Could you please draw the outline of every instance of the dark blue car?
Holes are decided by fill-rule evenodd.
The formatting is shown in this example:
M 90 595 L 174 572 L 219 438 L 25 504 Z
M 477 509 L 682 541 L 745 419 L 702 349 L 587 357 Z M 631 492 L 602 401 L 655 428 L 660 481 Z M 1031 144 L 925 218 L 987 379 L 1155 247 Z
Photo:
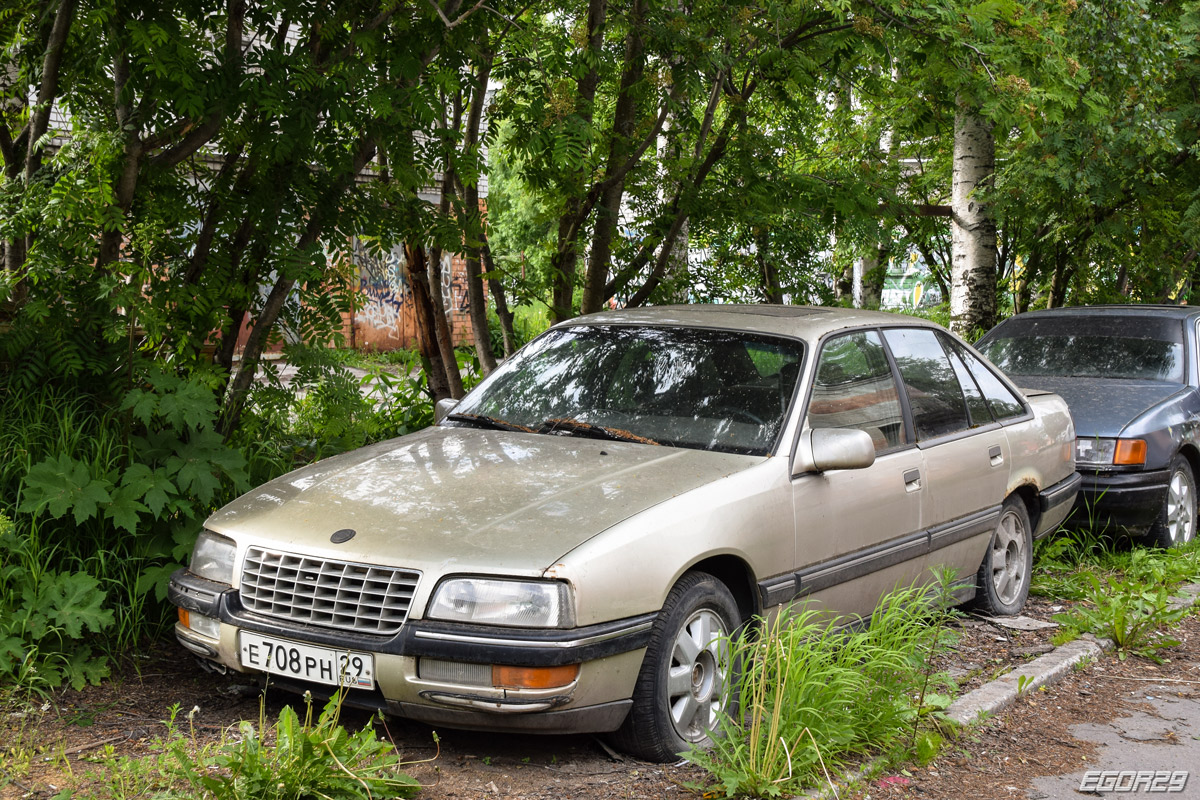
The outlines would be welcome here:
M 1076 465 L 1084 480 L 1070 524 L 1081 527 L 1116 528 L 1163 547 L 1181 545 L 1195 536 L 1197 516 L 1196 476 L 1200 469 L 1200 366 L 1198 358 L 1200 307 L 1178 306 L 1123 305 L 1062 308 L 1019 314 L 993 328 L 975 346 L 1023 388 L 1047 390 L 1061 395 L 1070 407 L 1076 426 Z

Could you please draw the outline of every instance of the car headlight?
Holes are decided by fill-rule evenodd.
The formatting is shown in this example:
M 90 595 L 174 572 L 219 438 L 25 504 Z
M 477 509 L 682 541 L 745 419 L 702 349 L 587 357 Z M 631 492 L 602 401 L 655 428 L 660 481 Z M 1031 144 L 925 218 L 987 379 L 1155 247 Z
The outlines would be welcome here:
M 193 574 L 221 583 L 232 584 L 236 551 L 236 545 L 234 541 L 206 530 L 201 533 L 195 544 L 189 568 Z
M 562 582 L 500 580 L 463 577 L 444 580 L 435 592 L 426 615 L 428 618 L 489 625 L 556 628 L 573 626 L 574 617 L 569 588 Z
M 1145 439 L 1119 439 L 1094 437 L 1092 438 L 1077 438 L 1076 443 L 1076 466 L 1106 467 L 1111 466 L 1141 466 L 1145 464 L 1147 449 Z

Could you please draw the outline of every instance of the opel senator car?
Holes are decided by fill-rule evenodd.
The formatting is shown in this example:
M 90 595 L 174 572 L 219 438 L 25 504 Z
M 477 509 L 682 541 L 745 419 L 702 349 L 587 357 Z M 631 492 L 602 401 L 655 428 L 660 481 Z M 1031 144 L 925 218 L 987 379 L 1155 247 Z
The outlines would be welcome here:
M 619 746 L 646 759 L 667 760 L 710 737 L 733 679 L 721 638 L 755 617 L 803 603 L 842 617 L 870 614 L 880 596 L 945 564 L 963 578 L 957 598 L 996 613 L 1016 613 L 1029 593 L 1032 540 L 1056 528 L 1076 495 L 1075 435 L 1065 403 L 1050 393 L 1022 394 L 970 347 L 923 319 L 842 309 L 777 306 L 709 306 L 616 310 L 557 324 L 499 367 L 431 428 L 313 464 L 265 484 L 207 519 L 189 567 L 173 575 L 170 597 L 181 610 L 176 632 L 183 646 L 218 668 L 260 674 L 293 689 L 347 687 L 349 701 L 440 726 L 501 731 L 609 733 Z
M 1077 429 L 1076 462 L 1084 480 L 1071 525 L 1123 531 L 1152 544 L 1169 548 L 1193 540 L 1197 523 L 1197 471 L 1200 467 L 1200 373 L 1196 357 L 1200 349 L 1200 307 L 1117 305 L 1063 308 L 1018 314 L 994 328 L 980 342 L 978 347 L 1019 384 L 1059 393 L 1069 404 Z

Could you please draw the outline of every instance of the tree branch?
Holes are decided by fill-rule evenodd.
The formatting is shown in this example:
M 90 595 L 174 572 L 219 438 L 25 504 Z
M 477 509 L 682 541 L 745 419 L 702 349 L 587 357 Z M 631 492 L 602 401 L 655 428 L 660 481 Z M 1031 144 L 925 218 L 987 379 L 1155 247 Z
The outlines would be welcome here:
M 43 63 L 42 78 L 35 107 L 29 123 L 25 173 L 27 181 L 39 167 L 41 149 L 37 144 L 48 129 L 53 102 L 58 92 L 58 82 L 63 53 L 78 0 L 61 0 L 54 20 Z
M 452 29 L 467 19 L 484 5 L 485 0 L 480 0 L 470 9 L 451 21 L 447 15 L 434 0 L 425 0 L 431 8 L 432 7 L 447 29 Z M 458 7 L 462 3 L 456 2 L 451 4 L 451 8 L 450 13 L 455 13 Z

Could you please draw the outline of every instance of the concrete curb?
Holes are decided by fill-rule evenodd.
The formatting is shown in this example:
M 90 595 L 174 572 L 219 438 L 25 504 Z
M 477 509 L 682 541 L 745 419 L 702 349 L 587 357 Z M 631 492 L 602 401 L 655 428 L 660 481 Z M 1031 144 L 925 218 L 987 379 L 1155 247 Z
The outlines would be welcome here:
M 1056 683 L 1078 664 L 1113 649 L 1113 642 L 1108 639 L 1097 639 L 1089 634 L 1081 638 L 1058 647 L 1053 651 L 1034 660 L 958 698 L 946 709 L 946 715 L 957 723 L 966 725 L 977 721 L 981 716 L 993 714 L 1011 706 L 1022 695 L 1035 690 L 1044 685 Z
M 1113 649 L 1114 643 L 1108 639 L 1098 639 L 1086 633 L 1081 638 L 1058 647 L 1052 652 L 1042 656 L 958 698 L 947 708 L 946 715 L 958 723 L 967 725 L 978 721 L 982 716 L 996 713 L 1014 704 L 1018 698 L 1042 686 L 1056 683 L 1078 664 Z M 1172 609 L 1189 607 L 1200 601 L 1200 584 L 1189 584 L 1177 588 L 1178 600 L 1171 604 Z

